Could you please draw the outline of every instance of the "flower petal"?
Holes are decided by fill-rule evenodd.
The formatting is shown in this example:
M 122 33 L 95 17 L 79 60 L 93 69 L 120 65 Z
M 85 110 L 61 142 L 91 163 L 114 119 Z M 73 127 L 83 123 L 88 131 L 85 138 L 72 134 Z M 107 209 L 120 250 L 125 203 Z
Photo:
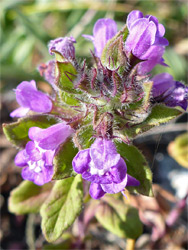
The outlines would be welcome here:
M 30 99 L 30 109 L 36 112 L 41 112 L 43 113 L 50 112 L 52 108 L 52 103 L 49 97 L 45 94 L 39 91 L 35 91 L 35 92 L 30 93 L 30 97 L 28 95 L 28 99 L 29 97 Z M 27 97 L 27 95 L 24 94 L 26 93 L 22 93 L 26 96 L 24 97 Z
M 27 97 L 29 97 L 29 93 L 35 91 L 33 92 L 37 91 L 36 84 L 36 83 L 33 79 L 32 81 L 28 82 L 30 81 L 24 81 L 20 83 L 17 87 L 15 91 L 16 95 L 17 103 L 18 101 L 19 105 L 25 107 L 30 108 L 30 104 L 29 100 L 31 100 Z
M 120 157 L 120 159 L 116 166 L 112 167 L 110 170 L 110 172 L 113 177 L 113 182 L 118 183 L 122 182 L 124 179 L 126 175 L 127 169 L 126 163 L 125 162 L 122 157 L 121 159 Z
M 102 191 L 104 190 L 102 189 L 100 184 L 95 183 L 91 183 L 89 191 L 90 196 L 94 199 L 99 199 L 104 196 L 106 192 Z
M 27 163 L 29 159 L 29 156 L 27 154 L 25 149 L 24 149 L 20 151 L 19 151 L 16 156 L 14 161 L 16 166 L 22 167 L 27 166 Z
M 112 193 L 117 193 L 123 190 L 127 184 L 127 175 L 126 175 L 123 181 L 119 183 L 114 183 L 114 182 L 110 184 L 101 184 L 101 186 L 104 192 L 105 191 L 107 193 L 114 194 Z
M 156 37 L 155 42 L 154 44 L 157 45 L 164 46 L 168 46 L 169 44 L 169 43 L 167 39 L 163 37 Z
M 90 35 L 87 35 L 83 34 L 82 37 L 83 37 L 93 42 L 94 42 L 94 37 Z
M 55 62 L 56 61 L 52 60 L 50 61 L 45 64 L 43 63 L 39 65 L 38 69 L 40 73 L 41 77 L 42 75 L 46 81 L 50 83 L 52 87 L 56 90 L 58 89 L 57 85 L 55 83 L 56 79 L 55 78 Z
M 130 12 L 127 18 L 127 26 L 130 31 L 132 25 L 134 22 L 135 21 L 140 18 L 143 18 L 143 13 L 138 10 L 134 10 Z
M 162 24 L 158 24 L 158 29 L 159 35 L 160 37 L 164 36 L 165 32 L 165 29 L 163 25 Z
M 55 152 L 54 150 L 47 150 L 43 155 L 45 162 L 45 166 L 48 166 L 53 165 L 53 160 Z
M 167 91 L 168 90 L 175 87 L 175 81 L 174 81 L 172 76 L 170 74 L 166 73 L 162 73 L 157 75 L 156 75 L 152 78 L 153 84 L 153 92 L 152 90 L 153 97 L 156 97 L 161 95 Z
M 86 171 L 82 173 L 82 175 L 83 179 L 84 179 L 91 182 L 95 183 L 104 184 L 108 184 L 112 183 L 112 176 L 107 173 L 101 176 L 100 176 L 96 174 L 92 174 L 89 172 Z
M 89 166 L 89 163 L 91 159 L 90 160 L 89 150 L 91 149 L 87 149 L 83 150 L 77 153 L 77 154 L 74 158 L 72 162 L 72 165 L 75 172 L 81 174 L 88 170 Z
M 67 59 L 74 59 L 75 57 L 75 49 L 73 44 L 77 42 L 76 41 L 73 37 L 60 37 L 54 40 L 51 40 L 48 46 L 49 48 L 49 52 L 52 56 L 53 52 L 53 50 L 55 50 L 62 54 L 63 57 Z
M 175 85 L 173 91 L 169 91 L 165 94 L 169 96 L 165 96 L 164 102 L 167 106 L 172 107 L 180 106 L 181 107 L 185 110 L 187 109 L 188 103 L 188 97 L 187 95 L 188 91 L 188 87 L 187 87 L 183 84 L 180 82 L 176 81 L 176 83 L 174 80 Z
M 53 174 L 53 167 L 51 166 L 44 167 L 44 166 L 40 168 L 39 172 L 38 169 L 30 169 L 30 167 L 29 166 L 22 169 L 22 177 L 23 179 L 31 181 L 35 183 L 35 184 L 40 186 L 51 181 Z
M 95 168 L 99 169 L 103 169 L 107 170 L 117 164 L 120 158 L 120 154 L 118 154 L 116 148 L 114 144 L 111 140 L 101 139 L 97 138 L 91 147 L 90 154 L 92 160 L 94 164 Z
M 26 152 L 28 155 L 30 160 L 33 161 L 37 161 L 41 159 L 42 159 L 42 155 L 38 149 L 36 147 L 34 142 L 30 141 L 26 144 L 25 150 L 26 148 Z
M 52 103 L 48 96 L 45 94 L 41 92 L 36 89 L 36 85 L 35 81 L 31 81 L 29 82 L 25 81 L 18 85 L 18 86 L 16 89 L 16 99 L 19 104 L 23 107 L 28 108 L 36 112 L 50 112 L 52 108 Z
M 156 65 L 161 63 L 161 59 L 163 55 L 165 50 L 164 47 L 160 46 L 152 45 L 147 51 L 145 54 L 140 57 L 140 59 L 147 60 L 147 61 L 139 63 L 138 66 L 137 70 L 138 74 L 143 75 L 151 71 Z
M 21 107 L 16 109 L 10 113 L 10 117 L 22 117 L 26 115 L 28 113 L 30 109 L 28 108 Z
M 69 137 L 74 131 L 71 127 L 64 122 L 60 123 L 53 125 L 46 129 L 42 129 L 37 127 L 33 127 L 29 129 L 29 138 L 35 141 L 39 142 L 39 147 L 40 147 L 47 150 L 53 150 L 55 149 Z
M 107 18 L 103 18 L 105 19 L 100 19 L 95 23 L 93 31 L 93 36 L 83 35 L 86 38 L 90 40 L 94 43 L 95 53 L 97 57 L 101 57 L 102 53 L 103 50 L 108 40 L 115 36 L 115 35 L 117 32 L 117 26 L 115 21 L 111 19 Z
M 132 50 L 133 54 L 138 57 L 140 58 L 143 54 L 144 55 L 151 46 L 153 43 L 154 45 L 156 32 L 157 31 L 156 26 L 153 22 L 149 22 L 145 28 L 145 29 L 142 34 L 141 32 L 140 35 L 139 39 L 135 45 L 135 46 Z M 131 32 L 135 32 L 135 30 L 140 29 L 142 29 L 145 25 L 145 21 L 146 20 L 142 19 L 140 20 L 140 24 L 138 23 L 135 27 L 135 29 L 133 27 L 133 29 L 134 31 Z M 144 25 L 141 25 L 141 21 L 142 21 Z
M 127 174 L 127 185 L 125 186 L 139 186 L 140 184 L 140 182 L 135 178 Z

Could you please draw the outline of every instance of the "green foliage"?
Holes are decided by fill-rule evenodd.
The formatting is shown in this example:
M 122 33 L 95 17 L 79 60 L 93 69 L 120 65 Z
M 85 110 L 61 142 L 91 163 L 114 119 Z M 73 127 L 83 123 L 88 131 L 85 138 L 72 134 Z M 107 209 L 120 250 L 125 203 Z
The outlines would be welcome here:
M 68 93 L 64 91 L 60 91 L 60 96 L 62 101 L 66 104 L 72 106 L 79 106 L 80 104 L 80 102 L 76 99 L 74 94 Z
M 52 125 L 56 124 L 59 121 L 54 116 L 48 115 L 33 115 L 35 116 L 30 116 L 23 118 L 20 119 L 16 122 L 9 124 L 3 124 L 3 131 L 9 141 L 13 144 L 17 146 L 22 147 L 29 141 L 28 132 L 31 127 L 34 127 L 47 128 Z
M 53 163 L 54 169 L 54 173 L 52 179 L 56 180 L 60 180 L 71 176 L 75 175 L 75 173 L 73 170 L 72 165 L 72 161 L 75 155 L 77 154 L 78 150 L 78 149 L 74 147 L 73 143 L 70 139 L 67 141 L 62 145 L 61 145 L 59 150 L 54 158 Z
M 52 242 L 58 239 L 63 233 L 63 231 L 67 229 L 74 221 L 79 214 L 82 208 L 83 193 L 82 180 L 81 175 L 77 175 L 77 176 L 62 180 L 56 182 L 48 198 L 42 206 L 41 208 L 42 224 L 42 230 L 44 234 L 47 241 Z
M 175 118 L 181 114 L 182 114 L 182 112 L 174 108 L 170 108 L 166 106 L 159 104 L 154 106 L 151 113 L 148 117 L 144 122 L 144 126 L 146 124 L 148 126 L 155 126 L 159 125 L 163 123 L 169 122 L 171 120 Z
M 150 100 L 153 83 L 154 82 L 145 82 L 144 81 L 143 86 L 144 95 L 142 99 L 134 103 L 130 103 L 128 110 L 125 111 L 125 121 L 130 121 L 130 123 L 135 124 L 139 124 L 138 126 L 148 117 L 150 110 Z M 138 96 L 133 91 L 133 94 L 132 99 L 138 99 Z M 134 126 L 136 125 L 131 125 Z
M 151 112 L 145 120 L 141 123 L 137 125 L 133 125 L 129 128 L 124 130 L 123 133 L 125 133 L 128 137 L 133 138 L 137 136 L 137 135 L 145 132 L 156 126 L 158 126 L 161 124 L 168 122 L 173 119 L 177 117 L 183 113 L 180 110 L 173 108 L 168 107 L 161 104 L 157 104 L 152 108 Z
M 94 142 L 94 138 L 92 138 L 93 134 L 93 125 L 85 125 L 87 126 L 82 126 L 78 131 L 75 136 L 75 144 L 81 149 L 86 149 L 90 147 L 93 143 Z
M 95 215 L 97 219 L 102 225 L 105 228 L 116 235 L 123 238 L 130 238 L 134 239 L 138 237 L 142 232 L 142 223 L 140 222 L 137 209 L 134 208 L 124 204 L 121 200 L 118 200 L 111 196 L 106 195 L 102 200 L 98 207 Z
M 126 25 L 116 36 L 109 40 L 103 50 L 102 56 L 101 57 L 101 61 L 103 65 L 108 67 L 110 69 L 115 69 L 122 65 L 125 66 L 126 64 L 127 59 L 123 48 L 124 42 L 128 34 L 128 31 Z
M 18 215 L 30 213 L 36 213 L 40 211 L 41 206 L 48 196 L 52 187 L 51 183 L 46 184 L 42 186 L 38 186 L 33 183 L 34 182 L 27 181 L 23 181 L 19 186 L 12 191 L 11 192 L 9 200 L 9 211 Z
M 148 196 L 153 196 L 152 187 L 152 173 L 145 158 L 139 150 L 134 146 L 125 144 L 118 141 L 116 141 L 117 150 L 124 159 L 127 165 L 127 173 L 135 178 L 140 181 L 140 185 L 139 186 L 131 187 L 132 186 L 126 187 L 126 188 L 131 191 L 137 193 Z
M 44 245 L 43 250 L 64 250 L 71 249 L 72 243 L 71 239 L 68 239 L 59 244 L 52 244 Z
M 144 95 L 145 93 L 143 100 L 143 108 L 147 109 L 149 105 L 151 94 L 152 89 L 153 85 L 153 82 L 151 81 L 149 82 L 145 82 L 143 83 Z
M 62 89 L 64 91 L 74 93 L 72 92 L 76 92 L 76 89 L 75 91 L 73 82 L 76 78 L 77 74 L 77 72 L 74 66 L 73 66 L 71 62 L 61 62 L 57 61 L 56 63 L 58 70 L 58 80 L 60 89 Z

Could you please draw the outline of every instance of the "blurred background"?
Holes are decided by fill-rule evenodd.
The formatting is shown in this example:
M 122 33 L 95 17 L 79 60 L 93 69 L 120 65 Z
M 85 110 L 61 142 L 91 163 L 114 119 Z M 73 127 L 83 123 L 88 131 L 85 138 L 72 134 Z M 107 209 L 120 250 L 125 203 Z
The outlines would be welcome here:
M 95 22 L 100 18 L 112 18 L 117 22 L 119 29 L 125 24 L 128 13 L 136 8 L 144 13 L 156 16 L 166 29 L 166 36 L 170 45 L 166 50 L 164 58 L 169 67 L 158 66 L 153 70 L 152 74 L 168 72 L 177 80 L 187 83 L 187 73 L 188 40 L 187 36 L 188 26 L 188 20 L 187 16 L 188 4 L 186 0 L 135 0 L 131 1 L 105 0 L 86 1 L 76 0 L 0 0 L 0 29 L 1 33 L 0 42 L 1 106 L 1 122 L 5 123 L 13 121 L 8 115 L 17 105 L 13 90 L 21 81 L 35 79 L 38 83 L 40 88 L 48 91 L 49 87 L 40 76 L 37 70 L 38 65 L 51 59 L 47 46 L 49 41 L 58 37 L 73 36 L 76 40 L 76 54 L 80 61 L 85 57 L 89 63 L 91 56 L 89 50 L 94 48 L 91 43 L 83 38 L 81 34 L 91 34 Z M 135 144 L 144 152 L 154 174 L 154 190 L 156 197 L 153 201 L 159 211 L 159 217 L 155 216 L 157 221 L 152 224 L 158 225 L 156 230 L 160 231 L 161 227 L 160 221 L 164 221 L 177 202 L 185 197 L 188 190 L 188 175 L 187 164 L 174 159 L 174 149 L 172 145 L 168 147 L 169 143 L 174 141 L 177 136 L 183 134 L 187 129 L 187 116 L 185 115 L 171 123 L 142 136 L 135 140 Z M 14 157 L 17 151 L 5 138 L 1 128 L 0 141 L 1 158 L 0 156 L 1 174 L 0 182 L 1 188 L 1 225 L 0 236 L 2 249 L 34 249 L 33 240 L 30 236 L 29 231 L 33 231 L 36 249 L 43 249 L 45 243 L 40 230 L 40 217 L 24 216 L 16 216 L 7 212 L 7 199 L 11 190 L 21 182 L 20 169 L 14 166 Z M 187 235 L 186 227 L 187 221 L 185 205 L 177 220 L 177 225 L 163 239 L 152 242 L 150 236 L 155 228 L 145 223 L 144 233 L 136 242 L 136 248 L 141 249 L 186 249 Z M 125 249 L 126 241 L 117 238 L 103 231 L 91 230 L 91 234 L 94 239 L 88 243 L 87 249 Z M 153 209 L 147 207 L 147 202 L 141 198 L 139 202 L 144 211 Z M 139 203 L 132 197 L 134 205 Z M 71 249 L 59 247 L 55 249 Z M 185 156 L 188 149 L 184 149 Z M 54 249 L 46 247 L 45 249 Z

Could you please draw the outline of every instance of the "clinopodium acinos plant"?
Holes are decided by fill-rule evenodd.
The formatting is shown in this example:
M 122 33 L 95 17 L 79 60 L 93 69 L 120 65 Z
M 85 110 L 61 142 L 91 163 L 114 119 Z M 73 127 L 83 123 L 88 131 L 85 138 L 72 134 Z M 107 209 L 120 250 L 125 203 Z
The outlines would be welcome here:
M 122 202 L 125 188 L 132 192 L 143 195 L 152 196 L 152 174 L 142 153 L 132 145 L 132 140 L 138 135 L 162 123 L 167 122 L 183 113 L 187 108 L 187 96 L 188 88 L 183 84 L 174 80 L 171 75 L 164 73 L 151 77 L 150 71 L 158 64 L 166 66 L 163 57 L 168 41 L 164 38 L 165 30 L 164 26 L 158 22 L 156 17 L 149 15 L 144 16 L 140 11 L 134 10 L 128 16 L 126 24 L 119 32 L 115 21 L 107 18 L 98 20 L 95 24 L 93 30 L 93 35 L 83 35 L 83 37 L 90 40 L 94 46 L 94 52 L 91 52 L 93 67 L 88 67 L 85 61 L 80 63 L 75 56 L 75 39 L 71 37 L 61 37 L 49 42 L 49 50 L 52 60 L 39 66 L 39 72 L 52 87 L 53 91 L 51 96 L 38 90 L 34 80 L 24 81 L 18 85 L 15 91 L 17 101 L 20 107 L 11 113 L 11 117 L 19 117 L 18 122 L 2 125 L 7 139 L 21 149 L 15 157 L 15 165 L 22 168 L 22 176 L 25 181 L 11 193 L 9 201 L 9 210 L 17 214 L 40 212 L 42 219 L 42 229 L 46 239 L 51 242 L 61 237 L 63 233 L 74 221 L 81 211 L 92 204 L 95 209 L 93 214 L 104 227 L 122 237 L 137 238 L 141 232 L 142 228 L 136 209 Z M 114 211 L 121 223 L 116 223 L 112 226 L 108 220 Z M 87 215 L 87 209 L 82 211 L 82 217 Z M 113 208 L 108 210 L 105 206 Z M 84 226 L 84 218 L 81 225 Z

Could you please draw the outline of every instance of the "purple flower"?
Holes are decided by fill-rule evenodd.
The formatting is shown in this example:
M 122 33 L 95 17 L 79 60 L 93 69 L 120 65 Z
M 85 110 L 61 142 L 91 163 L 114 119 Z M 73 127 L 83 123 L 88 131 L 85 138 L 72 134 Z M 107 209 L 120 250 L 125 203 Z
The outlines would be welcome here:
M 49 82 L 54 89 L 57 90 L 57 85 L 55 83 L 55 62 L 56 61 L 52 60 L 50 61 L 45 64 L 43 63 L 39 65 L 38 69 L 40 73 L 41 77 L 42 75 L 46 81 Z
M 70 59 L 74 59 L 75 57 L 75 49 L 73 44 L 77 42 L 76 41 L 73 37 L 61 37 L 54 40 L 51 40 L 48 46 L 49 48 L 49 52 L 52 56 L 53 52 L 52 50 L 53 50 L 57 51 L 62 54 L 63 57 L 69 60 Z
M 52 108 L 52 103 L 49 97 L 45 94 L 40 91 L 37 90 L 35 81 L 33 80 L 29 81 L 31 82 L 25 81 L 21 82 L 17 87 L 15 90 L 16 95 L 16 99 L 19 104 L 21 107 L 11 112 L 10 116 L 13 117 L 21 117 L 26 115 L 29 110 L 35 111 L 36 112 L 43 113 L 50 112 Z
M 142 57 L 143 60 L 147 60 L 146 61 L 139 63 L 137 67 L 137 72 L 139 75 L 143 75 L 151 71 L 156 65 L 156 64 L 160 64 L 164 66 L 168 66 L 168 65 L 164 63 L 164 59 L 162 57 L 165 51 L 165 48 L 163 46 L 159 46 L 153 45 L 155 46 L 151 46 L 148 50 Z
M 117 32 L 117 26 L 115 21 L 111 19 L 107 18 L 103 19 L 99 19 L 95 24 L 93 30 L 93 36 L 89 35 L 84 35 L 82 36 L 92 41 L 94 45 L 95 50 L 95 54 L 97 57 L 101 57 L 102 53 L 103 50 L 108 40 L 115 36 Z
M 59 123 L 52 126 L 46 129 L 42 129 L 37 127 L 33 127 L 29 129 L 29 137 L 31 140 L 26 145 L 25 149 L 18 152 L 15 158 L 15 164 L 20 167 L 23 167 L 22 171 L 22 175 L 23 179 L 31 181 L 38 185 L 42 185 L 50 181 L 51 181 L 53 173 L 53 159 L 56 151 L 59 145 L 65 141 L 74 131 L 70 126 L 63 122 L 64 123 Z
M 158 102 L 162 102 L 166 104 L 167 106 L 172 107 L 180 106 L 181 107 L 185 110 L 187 109 L 188 103 L 188 87 L 181 83 L 182 82 L 174 81 L 172 76 L 170 74 L 166 73 L 156 75 L 152 80 L 153 82 L 153 98 Z
M 138 70 L 143 74 L 150 71 L 157 63 L 163 64 L 162 56 L 164 52 L 164 46 L 168 46 L 168 40 L 163 37 L 165 33 L 165 29 L 163 25 L 159 23 L 156 17 L 149 15 L 144 17 L 141 11 L 135 10 L 128 15 L 127 21 L 127 25 L 129 32 L 129 34 L 125 43 L 125 48 L 127 52 L 132 52 L 137 58 L 148 61 L 139 64 L 143 66 Z
M 79 174 L 82 174 L 83 179 L 91 182 L 90 189 L 90 193 L 91 197 L 95 199 L 99 199 L 106 193 L 111 193 L 109 194 L 117 193 L 124 190 L 125 186 L 131 185 L 136 186 L 140 184 L 138 180 L 127 174 L 127 167 L 122 157 L 118 154 L 114 143 L 110 140 L 103 139 L 97 138 L 93 144 L 92 144 L 91 148 L 80 151 L 74 158 L 72 163 L 74 171 Z

